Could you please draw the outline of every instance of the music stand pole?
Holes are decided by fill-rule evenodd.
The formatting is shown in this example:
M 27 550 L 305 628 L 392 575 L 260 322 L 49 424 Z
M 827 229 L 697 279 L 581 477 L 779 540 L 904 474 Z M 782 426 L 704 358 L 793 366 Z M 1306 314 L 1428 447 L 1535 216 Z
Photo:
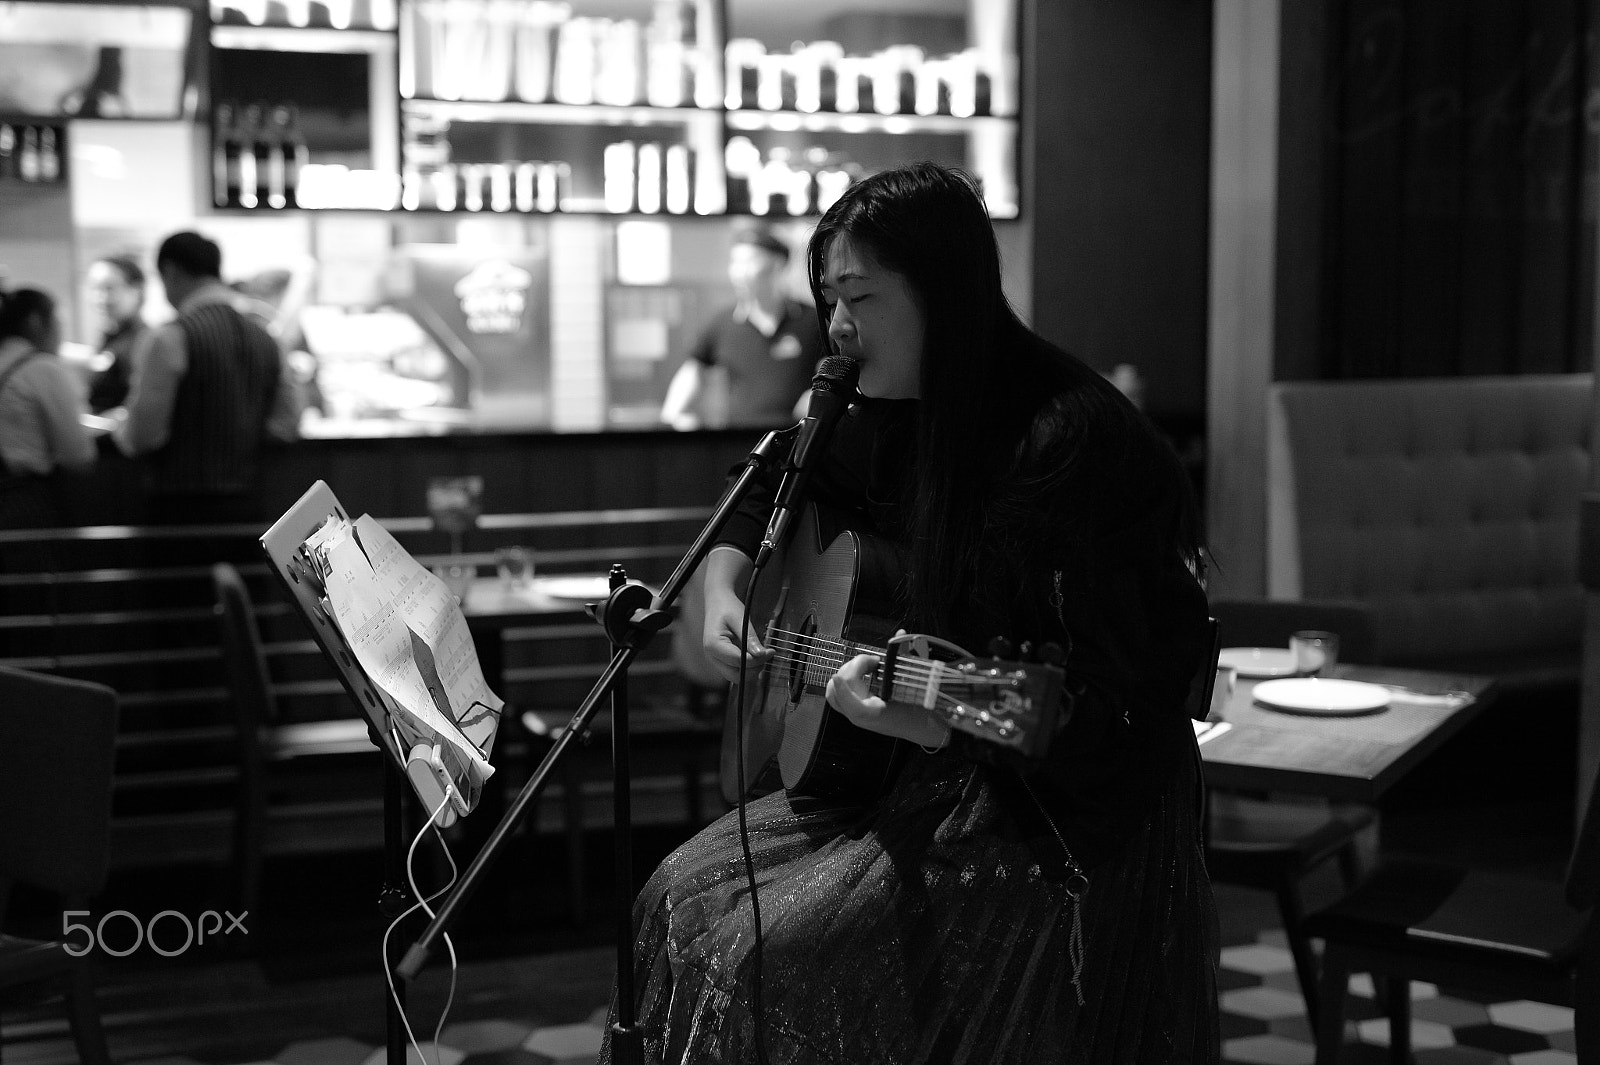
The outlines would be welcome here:
M 411 980 L 425 965 L 439 937 L 448 930 L 533 803 L 544 790 L 553 771 L 574 741 L 587 729 L 602 700 L 614 694 L 621 684 L 625 694 L 627 669 L 652 636 L 670 622 L 670 608 L 732 514 L 779 452 L 792 447 L 798 426 L 769 433 L 752 450 L 734 484 L 728 487 L 707 523 L 660 592 L 653 596 L 642 585 L 626 584 L 613 589 L 600 615 L 615 649 L 610 662 L 551 747 L 435 915 L 393 971 L 403 980 Z M 631 992 L 625 998 L 619 990 L 622 980 L 631 985 L 631 881 L 617 884 L 619 955 L 617 1021 L 611 1028 L 619 1065 L 637 1065 L 643 1045 L 633 1022 L 635 1009 Z M 617 822 L 613 830 L 620 835 L 631 834 L 631 823 Z M 618 775 L 614 789 L 626 791 L 628 783 Z M 619 815 L 630 812 L 627 802 L 617 804 Z
M 613 1059 L 619 1065 L 643 1065 L 642 1037 L 633 1021 L 632 1006 L 634 991 L 632 948 L 631 900 L 633 879 L 631 833 L 631 774 L 629 730 L 628 675 L 624 672 L 618 675 L 611 692 L 613 735 L 613 794 L 615 917 L 618 1015 L 612 1026 Z M 613 593 L 625 584 L 626 578 L 621 565 L 613 565 L 610 574 L 610 585 Z M 608 626 L 607 634 L 614 655 L 625 646 L 627 633 L 613 633 Z

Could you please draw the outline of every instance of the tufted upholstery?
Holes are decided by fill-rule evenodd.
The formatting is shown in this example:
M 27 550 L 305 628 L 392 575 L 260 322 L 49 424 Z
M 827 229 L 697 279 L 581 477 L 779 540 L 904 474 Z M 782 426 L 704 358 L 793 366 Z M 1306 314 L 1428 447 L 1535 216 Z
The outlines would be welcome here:
M 1356 600 L 1370 604 L 1378 644 L 1387 663 L 1473 666 L 1477 669 L 1577 677 L 1583 597 L 1577 573 L 1578 499 L 1587 486 L 1592 409 L 1591 374 L 1406 380 L 1279 383 L 1268 396 L 1268 593 L 1270 598 Z

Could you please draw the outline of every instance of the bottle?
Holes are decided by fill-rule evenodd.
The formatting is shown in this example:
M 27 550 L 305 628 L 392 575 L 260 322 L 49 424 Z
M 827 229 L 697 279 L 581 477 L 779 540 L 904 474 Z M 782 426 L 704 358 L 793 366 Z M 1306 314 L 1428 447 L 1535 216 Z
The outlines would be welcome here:
M 524 213 L 533 213 L 537 208 L 537 193 L 540 163 L 536 162 L 519 162 L 514 164 L 513 195 L 516 211 Z
M 262 186 L 261 199 L 265 206 L 275 210 L 283 210 L 287 205 L 287 151 L 283 128 L 286 122 L 282 106 L 274 106 L 266 116 L 266 120 L 258 132 L 256 140 L 256 152 L 258 159 L 258 178 Z
M 459 168 L 464 183 L 462 205 L 468 211 L 476 212 L 484 210 L 484 167 L 478 164 L 465 164 Z
M 628 213 L 634 210 L 636 181 L 636 147 L 632 141 L 620 141 L 606 145 L 603 154 L 603 195 L 606 210 L 613 213 Z
M 40 128 L 39 167 L 40 181 L 52 183 L 60 179 L 61 172 L 61 163 L 58 145 L 58 132 L 55 127 L 45 126 Z
M 749 138 L 742 135 L 736 135 L 728 139 L 725 149 L 725 169 L 727 185 L 726 212 L 733 214 L 751 213 L 754 208 L 754 185 L 761 166 L 760 152 Z
M 752 213 L 762 215 L 789 212 L 790 194 L 795 185 L 794 172 L 790 164 L 790 152 L 788 148 L 780 145 L 769 150 L 767 160 L 759 172 L 759 182 L 753 182 L 752 193 Z
M 236 206 L 238 195 L 237 144 L 235 122 L 235 111 L 232 103 L 220 103 L 215 110 L 213 118 L 212 143 L 212 203 L 218 207 Z
M 571 179 L 571 166 L 568 162 L 558 161 L 544 163 L 540 165 L 537 195 L 538 210 L 543 213 L 553 213 L 563 210 L 570 191 Z
M 286 206 L 292 208 L 298 206 L 298 190 L 301 177 L 309 162 L 309 150 L 299 124 L 297 106 L 287 103 L 281 106 L 282 113 L 280 133 L 284 156 L 284 185 Z
M 9 178 L 15 174 L 17 150 L 17 136 L 15 127 L 8 123 L 0 123 L 0 181 Z
M 489 206 L 492 211 L 504 213 L 512 210 L 512 163 L 497 163 L 488 165 Z
M 26 126 L 23 130 L 20 150 L 18 156 L 18 175 L 24 182 L 35 182 L 39 180 L 39 159 L 38 136 L 36 127 Z
M 261 107 L 256 104 L 249 104 L 242 110 L 239 128 L 240 148 L 238 154 L 240 179 L 237 205 L 250 210 L 260 206 L 261 182 L 264 176 L 258 164 L 265 159 L 257 154 L 257 143 L 261 122 Z
M 433 193 L 433 203 L 439 211 L 454 211 L 457 206 L 456 164 L 446 163 L 440 166 L 429 175 Z
M 687 214 L 692 206 L 694 183 L 693 151 L 685 144 L 674 144 L 667 147 L 665 155 L 665 209 L 671 214 Z
M 659 213 L 662 209 L 663 191 L 663 162 L 661 144 L 647 141 L 639 146 L 637 162 L 637 208 L 639 212 L 649 214 Z

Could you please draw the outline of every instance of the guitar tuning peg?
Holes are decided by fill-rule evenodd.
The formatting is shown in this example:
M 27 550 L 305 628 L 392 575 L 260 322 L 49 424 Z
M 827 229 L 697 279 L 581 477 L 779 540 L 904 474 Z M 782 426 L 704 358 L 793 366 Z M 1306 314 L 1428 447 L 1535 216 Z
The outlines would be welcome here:
M 1023 660 L 1033 660 L 1035 656 L 1035 645 L 1030 641 L 1023 641 L 1019 649 L 1019 657 Z
M 991 657 L 998 659 L 1009 659 L 1012 655 L 1012 643 L 1007 639 L 997 635 L 988 642 L 987 648 Z
M 1053 666 L 1061 664 L 1065 657 L 1064 650 L 1061 645 L 1052 641 L 1042 645 L 1039 651 L 1040 661 Z

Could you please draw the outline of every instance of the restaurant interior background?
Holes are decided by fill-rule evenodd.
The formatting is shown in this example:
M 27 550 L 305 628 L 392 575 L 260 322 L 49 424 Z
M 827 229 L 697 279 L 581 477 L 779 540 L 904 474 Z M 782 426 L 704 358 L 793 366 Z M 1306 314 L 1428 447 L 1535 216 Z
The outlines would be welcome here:
M 1593 50 L 1598 0 L 818 0 L 804 5 L 775 0 L 238 0 L 10 0 L 0 4 L 0 277 L 62 296 L 69 341 L 91 342 L 80 291 L 85 266 L 101 253 L 152 249 L 167 232 L 195 227 L 223 245 L 225 278 L 306 303 L 298 319 L 315 359 L 322 406 L 305 424 L 306 441 L 277 451 L 265 474 L 268 503 L 283 508 L 322 475 L 355 513 L 420 517 L 429 476 L 482 473 L 485 512 L 512 513 L 707 504 L 751 434 L 729 428 L 674 434 L 654 421 L 668 377 L 700 320 L 726 295 L 725 254 L 734 227 L 761 210 L 799 247 L 838 176 L 925 156 L 972 167 L 983 179 L 1002 245 L 1008 293 L 1033 326 L 1103 370 L 1136 367 L 1144 409 L 1171 435 L 1203 488 L 1218 595 L 1259 596 L 1267 590 L 1266 390 L 1272 382 L 1587 372 L 1594 365 L 1600 73 Z M 109 452 L 76 501 L 85 524 L 118 520 L 138 483 Z M 858 86 L 885 84 L 851 114 L 801 104 L 810 76 L 854 68 Z M 105 85 L 103 46 L 121 47 L 122 98 Z M 153 283 L 149 315 L 168 314 Z M 493 32 L 519 17 L 526 33 Z M 1600 749 L 1590 728 L 1585 765 Z

